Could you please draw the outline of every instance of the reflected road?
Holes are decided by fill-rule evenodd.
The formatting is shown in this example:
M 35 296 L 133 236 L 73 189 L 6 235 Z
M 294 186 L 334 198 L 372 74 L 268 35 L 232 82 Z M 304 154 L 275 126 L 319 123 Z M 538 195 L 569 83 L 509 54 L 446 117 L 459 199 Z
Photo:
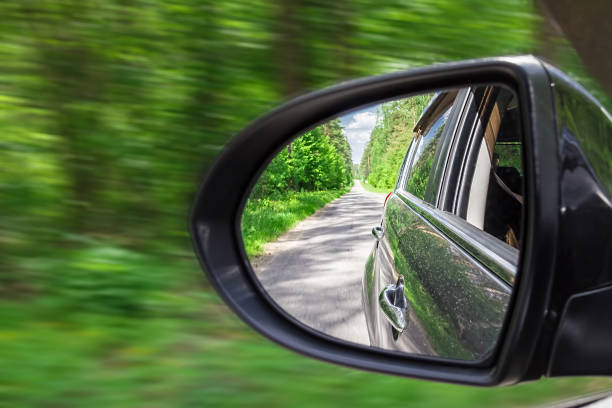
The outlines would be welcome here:
M 361 302 L 361 282 L 366 261 L 375 241 L 371 233 L 372 228 L 380 223 L 385 194 L 367 192 L 358 180 L 350 192 L 333 201 L 265 247 L 264 254 L 253 261 L 255 273 L 268 293 L 285 311 L 304 324 L 329 335 L 352 342 L 369 345 L 367 330 Z

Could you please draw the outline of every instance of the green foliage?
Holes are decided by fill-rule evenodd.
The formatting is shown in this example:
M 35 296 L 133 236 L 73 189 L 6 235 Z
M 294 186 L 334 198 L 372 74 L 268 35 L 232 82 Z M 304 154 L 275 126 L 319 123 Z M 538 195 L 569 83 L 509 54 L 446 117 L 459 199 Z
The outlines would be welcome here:
M 414 126 L 430 99 L 432 95 L 420 95 L 382 104 L 377 113 L 377 123 L 371 133 L 370 138 L 362 156 L 360 167 L 360 173 L 363 179 L 376 188 L 392 189 L 394 185 L 405 154 L 412 140 Z
M 413 194 L 420 199 L 425 199 L 425 195 L 433 164 L 434 156 L 444 128 L 442 123 L 435 131 L 435 133 L 432 138 L 428 140 L 428 136 L 424 136 L 422 151 L 415 154 L 414 163 L 410 171 L 410 176 L 406 183 L 406 190 Z M 444 119 L 440 118 L 439 121 Z
M 61 313 L 46 302 L 31 303 L 25 309 L 22 302 L 1 300 L 0 358 L 3 372 L 0 397 L 4 406 L 13 407 L 69 406 L 104 407 L 187 407 L 191 406 L 280 408 L 288 407 L 319 407 L 391 405 L 408 401 L 415 407 L 507 407 L 539 405 L 605 389 L 612 385 L 611 380 L 604 378 L 570 378 L 535 381 L 514 387 L 480 388 L 406 379 L 359 371 L 307 358 L 284 349 L 254 332 L 232 314 L 215 294 L 202 290 L 201 282 L 204 278 L 196 262 L 178 262 L 165 259 L 158 262 L 160 269 L 168 270 L 168 279 L 175 282 L 180 275 L 184 286 L 160 297 L 157 308 L 145 318 L 82 312 L 78 308 Z M 146 277 L 146 269 L 137 271 Z M 33 312 L 47 310 L 46 314 Z
M 352 168 L 350 147 L 343 133 L 337 118 L 300 136 L 278 154 L 270 163 L 259 179 L 251 194 L 251 198 L 275 197 L 289 191 L 314 191 L 342 189 L 352 184 Z
M 85 312 L 100 313 L 127 316 L 140 316 L 149 312 L 154 298 L 161 292 L 171 289 L 172 285 L 164 278 L 168 278 L 166 270 L 160 268 L 160 262 L 154 258 L 120 248 L 100 246 L 94 246 L 85 249 L 63 253 L 61 258 L 49 261 L 45 268 L 49 276 L 45 288 L 51 297 L 58 299 L 57 306 L 69 311 L 75 309 Z
M 516 169 L 522 176 L 523 170 L 521 152 L 521 143 L 497 143 L 495 146 L 495 153 L 497 153 L 499 161 L 498 166 L 503 167 L 512 167 Z
M 245 245 L 246 252 L 249 257 L 260 254 L 265 243 L 272 241 L 295 225 L 301 220 L 312 214 L 318 209 L 334 199 L 340 197 L 347 190 L 325 190 L 323 191 L 287 191 L 283 193 L 276 192 L 273 198 L 252 198 L 248 200 L 241 219 L 241 228 L 243 241 Z
M 375 187 L 368 183 L 363 183 L 361 184 L 367 192 L 368 191 L 369 191 L 377 193 L 389 194 L 392 190 L 393 189 L 382 187 L 384 188 L 381 188 Z
M 352 168 L 352 173 L 353 179 L 361 179 L 360 167 L 359 164 L 353 163 Z
M 4 0 L 0 2 L 0 232 L 0 401 L 8 406 L 244 406 L 335 406 L 392 405 L 410 398 L 410 406 L 510 406 L 544 402 L 611 386 L 603 380 L 550 380 L 513 388 L 482 390 L 394 378 L 349 370 L 297 356 L 258 336 L 231 314 L 208 285 L 194 256 L 187 228 L 187 216 L 202 175 L 231 137 L 250 122 L 289 97 L 347 79 L 459 59 L 534 52 L 552 47 L 539 41 L 540 20 L 528 0 L 456 0 L 295 2 L 287 0 L 220 1 L 146 0 Z M 576 54 L 562 38 L 553 44 L 552 61 L 579 79 L 610 109 L 610 101 L 587 76 Z M 280 161 L 270 188 L 281 192 L 291 180 L 282 176 L 284 162 Z M 373 172 L 383 185 L 392 183 L 396 173 L 391 167 Z M 404 152 L 412 133 L 395 134 Z M 328 135 L 340 158 L 347 152 Z
M 340 161 L 344 168 L 338 182 L 342 182 L 345 185 L 351 185 L 353 179 L 352 172 L 353 168 L 351 148 L 340 124 L 340 119 L 334 119 L 321 125 L 321 130 L 323 134 L 328 136 L 332 145 L 335 149 L 339 156 Z
M 244 210 L 241 221 L 242 235 L 248 257 L 260 254 L 265 243 L 272 241 L 283 233 L 327 203 L 347 192 L 347 187 L 352 185 L 352 173 L 351 150 L 338 118 L 305 133 L 296 139 L 273 158 L 254 187 Z
M 433 162 L 433 155 L 421 157 L 420 163 L 418 161 L 413 168 L 409 178 L 406 184 L 406 190 L 412 193 L 417 197 L 424 200 L 427 185 L 429 178 Z
M 306 133 L 292 143 L 294 148 L 291 159 L 293 165 L 292 178 L 292 187 L 298 191 L 305 190 L 310 191 L 341 188 L 350 183 L 350 173 L 346 169 L 346 163 L 343 158 L 331 142 L 330 137 L 318 128 Z

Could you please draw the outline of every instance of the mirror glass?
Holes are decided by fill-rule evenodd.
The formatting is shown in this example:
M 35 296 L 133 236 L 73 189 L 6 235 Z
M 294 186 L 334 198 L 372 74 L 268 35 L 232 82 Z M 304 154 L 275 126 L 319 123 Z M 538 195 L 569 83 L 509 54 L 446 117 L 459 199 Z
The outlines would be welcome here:
M 517 272 L 524 202 L 521 125 L 517 95 L 506 87 L 493 84 L 445 90 L 388 101 L 341 114 L 298 136 L 275 156 L 254 186 L 242 215 L 242 237 L 255 277 L 279 308 L 303 325 L 334 338 L 366 346 L 407 353 L 463 360 L 482 360 L 491 354 L 499 340 Z

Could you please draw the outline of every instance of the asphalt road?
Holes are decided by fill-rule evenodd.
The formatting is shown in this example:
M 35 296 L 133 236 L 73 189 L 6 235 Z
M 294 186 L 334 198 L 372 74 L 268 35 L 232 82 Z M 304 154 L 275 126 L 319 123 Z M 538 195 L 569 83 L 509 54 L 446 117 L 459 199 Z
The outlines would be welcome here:
M 366 261 L 375 241 L 371 233 L 372 228 L 380 222 L 385 194 L 367 192 L 357 180 L 355 185 L 350 192 L 330 203 L 281 236 L 277 241 L 267 244 L 263 255 L 252 261 L 255 272 L 263 286 L 276 303 L 296 319 L 310 327 L 332 336 L 357 343 L 370 345 L 361 302 L 361 282 Z

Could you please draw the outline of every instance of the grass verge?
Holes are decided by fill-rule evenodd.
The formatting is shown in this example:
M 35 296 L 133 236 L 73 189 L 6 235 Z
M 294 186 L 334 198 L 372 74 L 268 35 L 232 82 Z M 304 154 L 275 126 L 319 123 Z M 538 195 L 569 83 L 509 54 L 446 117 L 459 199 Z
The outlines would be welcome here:
M 273 198 L 253 199 L 248 201 L 242 216 L 241 227 L 244 244 L 248 257 L 259 255 L 263 250 L 265 243 L 273 241 L 285 232 L 326 204 L 348 192 L 348 188 L 343 190 L 334 190 L 299 192 L 290 191 Z
M 146 313 L 135 315 L 119 311 L 100 310 L 90 307 L 84 311 L 76 304 L 69 308 L 59 306 L 65 301 L 50 295 L 28 303 L 0 300 L 0 317 L 3 323 L 0 329 L 0 405 L 10 407 L 204 407 L 294 407 L 298 408 L 347 406 L 354 407 L 389 406 L 475 408 L 494 406 L 500 408 L 543 404 L 609 388 L 612 380 L 604 378 L 568 378 L 543 380 L 513 387 L 487 388 L 469 387 L 406 379 L 358 371 L 313 360 L 291 352 L 256 334 L 229 311 L 215 294 L 199 285 L 195 279 L 202 275 L 196 261 L 162 261 L 158 257 L 147 257 L 174 283 L 181 276 L 181 284 L 171 285 L 173 290 L 153 290 L 138 301 Z M 131 271 L 131 275 L 144 281 L 150 277 L 147 267 Z
M 17 299 L 0 299 L 0 405 L 8 407 L 217 407 L 308 408 L 389 406 L 475 408 L 494 406 L 500 408 L 544 404 L 612 387 L 611 378 L 569 378 L 541 380 L 512 387 L 478 388 L 399 378 L 354 370 L 317 361 L 286 350 L 257 334 L 232 313 L 206 283 L 190 247 L 165 247 L 146 252 L 108 246 L 103 243 L 92 243 L 84 248 L 60 248 L 50 258 L 34 257 L 24 265 L 44 284 L 36 295 Z

